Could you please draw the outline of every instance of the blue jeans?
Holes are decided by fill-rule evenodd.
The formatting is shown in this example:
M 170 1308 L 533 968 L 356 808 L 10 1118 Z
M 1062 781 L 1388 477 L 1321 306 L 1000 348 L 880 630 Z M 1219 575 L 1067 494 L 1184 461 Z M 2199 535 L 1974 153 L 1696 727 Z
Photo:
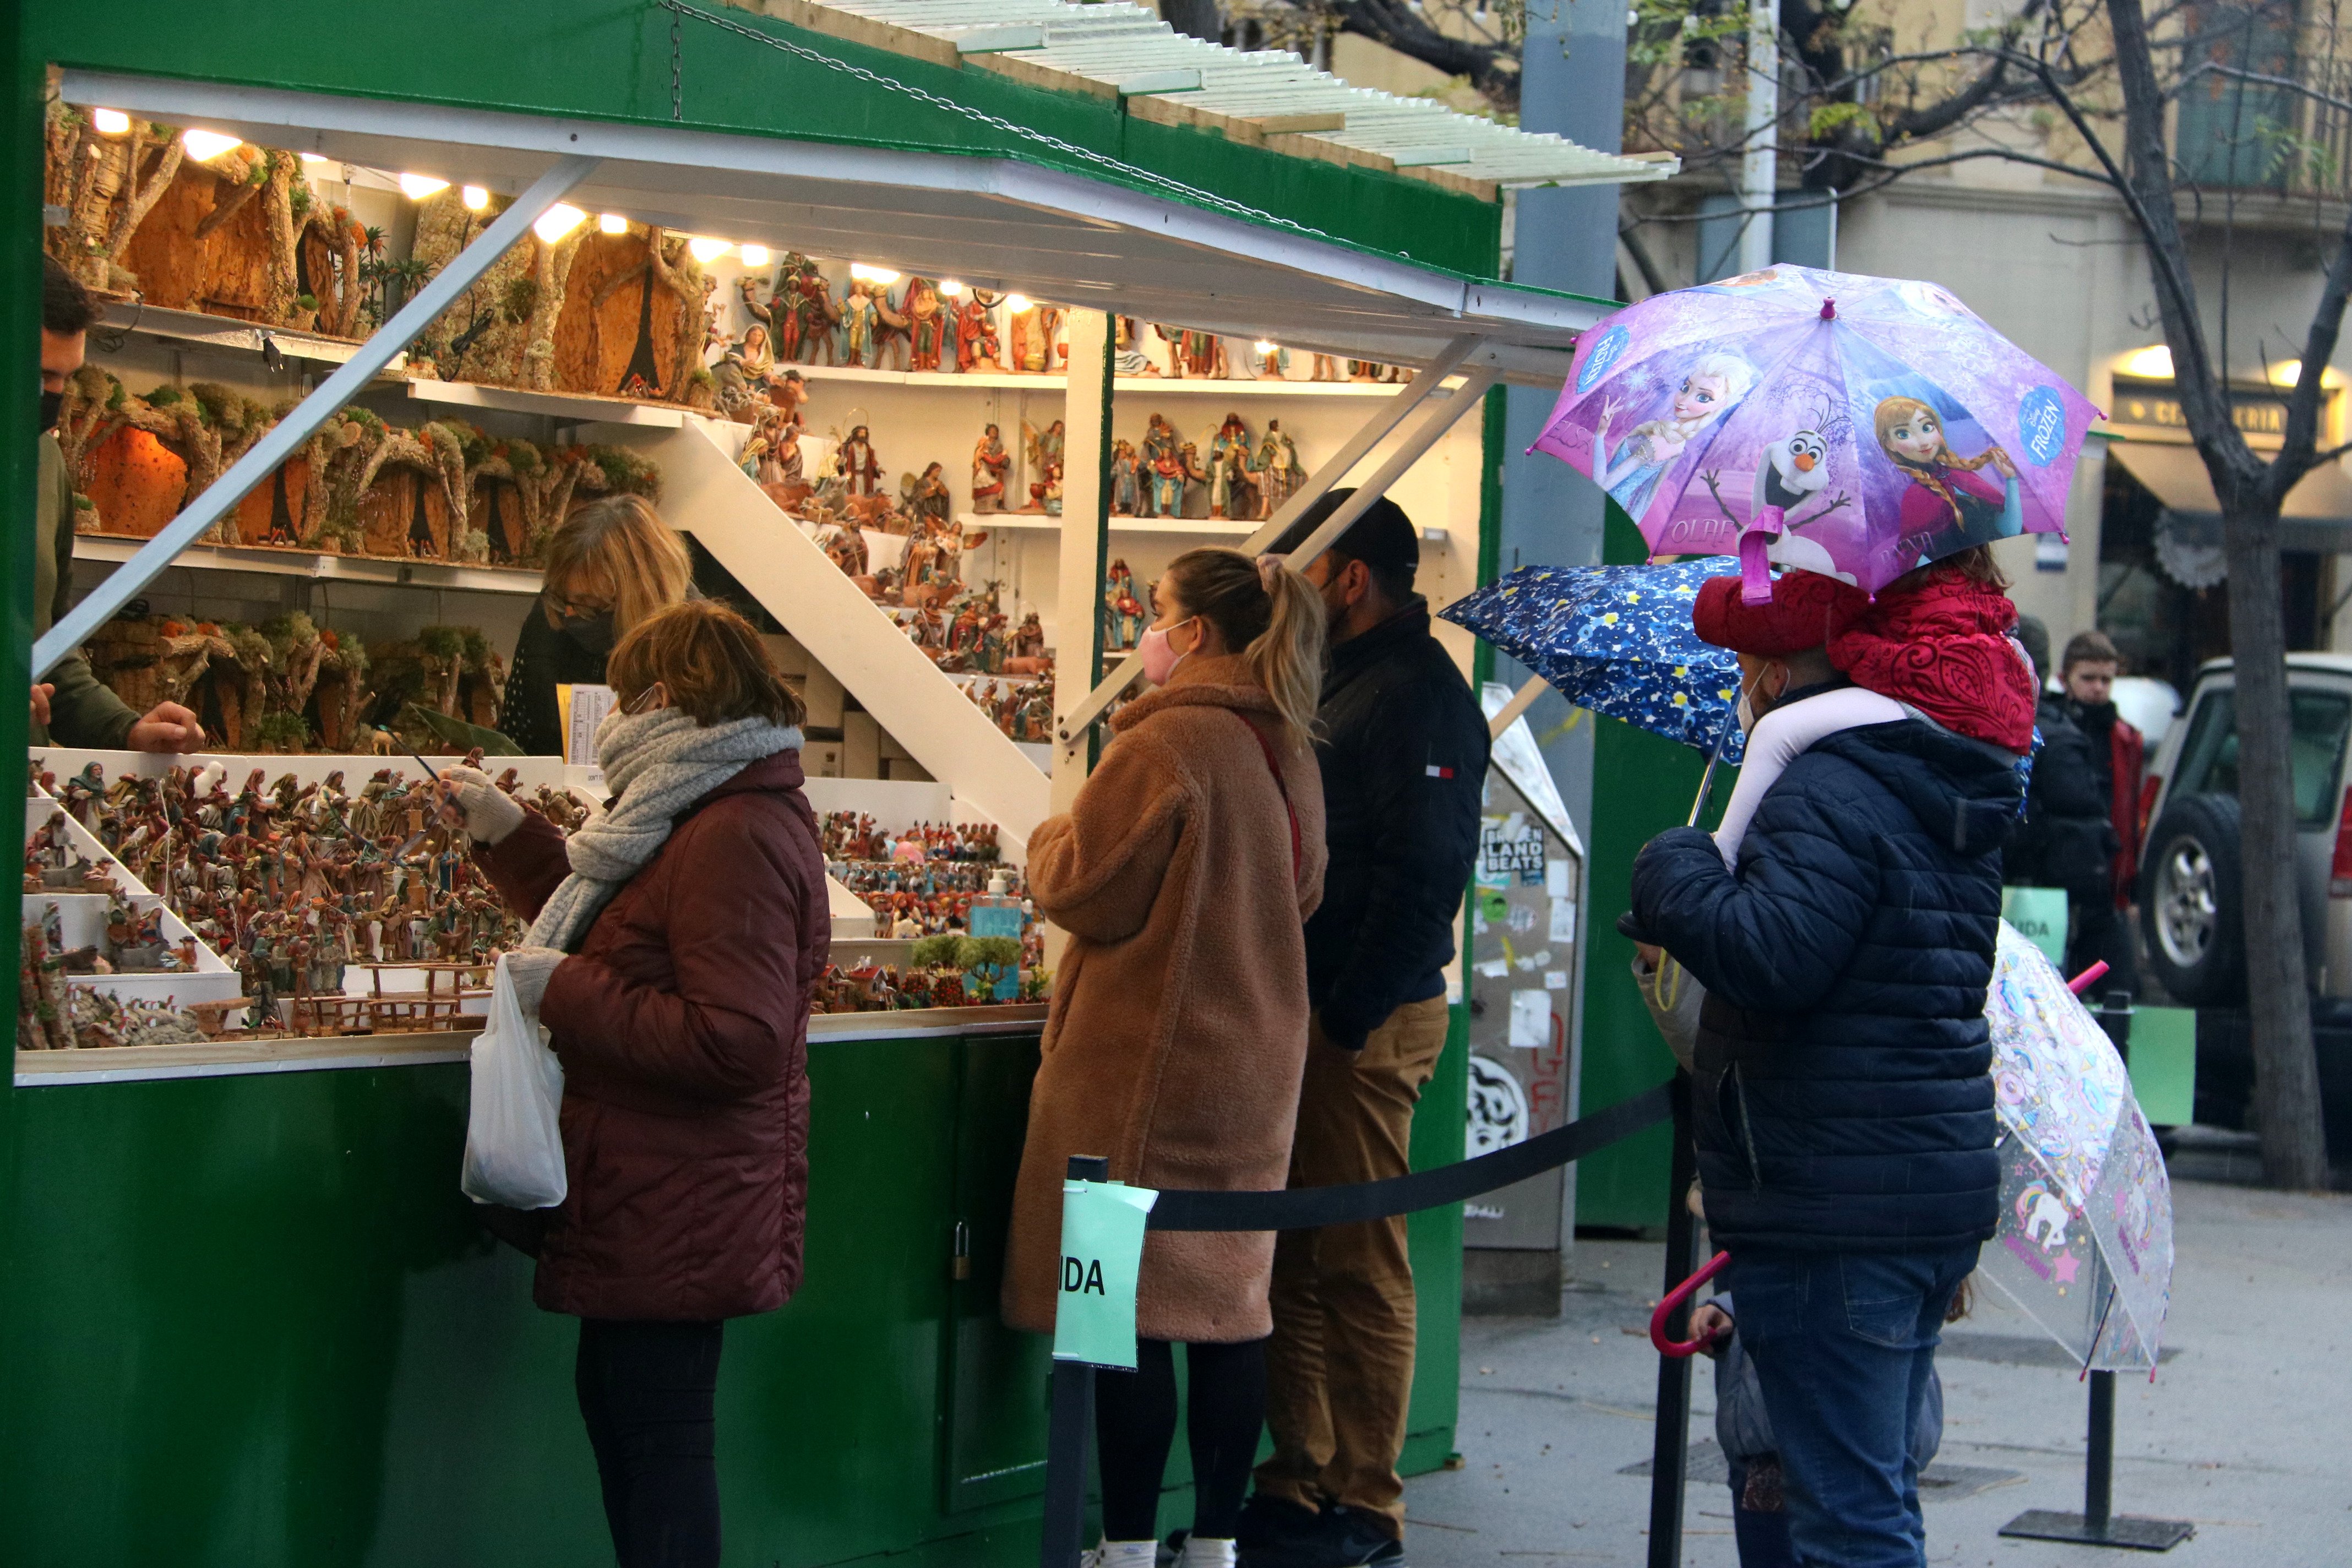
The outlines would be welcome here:
M 1757 1371 L 1780 1458 L 1790 1538 L 1805 1568 L 1923 1568 L 1926 1549 L 1911 1440 L 1924 1402 L 1943 1317 L 1958 1287 L 1977 1264 L 1979 1244 L 1916 1253 L 1815 1253 L 1736 1247 L 1726 1273 L 1738 1308 L 1738 1335 Z

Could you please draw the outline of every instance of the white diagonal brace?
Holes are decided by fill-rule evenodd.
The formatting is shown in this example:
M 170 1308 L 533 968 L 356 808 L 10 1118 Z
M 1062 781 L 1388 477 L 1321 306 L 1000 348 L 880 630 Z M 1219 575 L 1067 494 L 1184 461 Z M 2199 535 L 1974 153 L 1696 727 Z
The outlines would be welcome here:
M 1394 398 L 1382 405 L 1334 457 L 1316 471 L 1266 522 L 1236 547 L 1254 555 L 1264 552 L 1437 391 L 1443 381 L 1473 355 L 1483 341 L 1474 333 L 1451 340 Z M 1497 379 L 1497 371 L 1487 368 L 1473 372 L 1466 384 L 1454 391 L 1443 407 L 1413 433 L 1290 559 L 1292 569 L 1303 568 L 1427 451 Z M 1060 721 L 1056 737 L 1065 747 L 1098 720 L 1113 700 L 1143 673 L 1140 651 L 1130 654 Z
M 367 384 L 510 248 L 530 226 L 598 165 L 598 157 L 562 156 L 341 365 L 153 537 L 35 643 L 30 661 L 36 679 L 78 647 L 176 557 L 305 444 L 318 428 L 366 387 Z

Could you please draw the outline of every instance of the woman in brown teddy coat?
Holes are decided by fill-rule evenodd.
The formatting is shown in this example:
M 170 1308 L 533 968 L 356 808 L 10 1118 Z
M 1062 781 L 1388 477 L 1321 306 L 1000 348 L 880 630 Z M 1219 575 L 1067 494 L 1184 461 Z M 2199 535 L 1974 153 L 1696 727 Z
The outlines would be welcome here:
M 1060 1273 L 1060 1192 L 1069 1155 L 1108 1155 L 1112 1178 L 1155 1188 L 1267 1190 L 1285 1187 L 1308 1036 L 1303 921 L 1319 903 L 1325 860 L 1321 781 L 1308 738 L 1321 680 L 1327 620 L 1314 589 L 1279 563 L 1217 546 L 1180 555 L 1158 584 L 1160 615 L 1141 640 L 1147 673 L 1157 687 L 1114 719 L 1115 738 L 1067 815 L 1045 822 L 1030 838 L 1027 875 L 1038 908 L 1069 934 L 1045 1038 L 1016 1195 L 1003 1302 L 1007 1321 L 1034 1332 L 1052 1330 Z M 1097 1431 L 1104 1504 L 1103 1568 L 1151 1568 L 1159 1491 L 1177 1413 L 1171 1343 L 1186 1342 L 1196 1511 L 1185 1564 L 1225 1564 L 1262 1423 L 1273 1236 L 1264 1233 L 1150 1233 L 1138 1290 L 1139 1370 L 1099 1378 Z

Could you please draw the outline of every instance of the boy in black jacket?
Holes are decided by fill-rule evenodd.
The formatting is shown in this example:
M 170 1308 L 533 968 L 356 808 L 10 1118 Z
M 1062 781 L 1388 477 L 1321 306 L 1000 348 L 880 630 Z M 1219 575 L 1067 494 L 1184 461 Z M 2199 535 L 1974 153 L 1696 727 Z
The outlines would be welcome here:
M 1790 763 L 1756 813 L 1733 872 L 1705 832 L 1675 828 L 1645 846 L 1633 870 L 1633 924 L 1707 987 L 1695 1050 L 1695 1129 L 1706 1214 L 1716 1241 L 1732 1253 L 1727 1279 L 1780 1447 L 1790 1535 L 1803 1562 L 1846 1568 L 1916 1568 L 1925 1541 L 1908 1438 L 1918 1418 L 1946 1308 L 1997 1225 L 1999 1173 L 1985 1006 L 2001 900 L 2000 848 L 2019 799 L 2014 755 L 1916 718 L 1831 733 Z M 1744 605 L 1730 589 L 1702 594 L 1694 618 L 1702 637 L 1737 651 L 1759 713 L 1843 684 L 1822 650 L 1822 619 Z
M 1443 969 L 1454 955 L 1455 921 L 1476 853 L 1488 744 L 1485 718 L 1453 659 L 1433 636 L 1427 603 L 1413 592 L 1418 535 L 1401 508 L 1381 499 L 1304 575 L 1321 591 L 1330 617 L 1332 654 L 1317 723 L 1329 853 L 1322 904 L 1305 927 L 1313 1025 L 1290 1173 L 1294 1186 L 1357 1183 L 1406 1173 L 1412 1110 L 1444 1045 L 1448 1023 Z M 1281 1235 L 1273 1279 L 1267 1415 L 1276 1451 L 1260 1468 L 1240 1539 L 1248 1568 L 1346 1568 L 1401 1560 L 1404 1509 L 1397 1469 L 1412 1375 L 1416 1311 L 1402 1218 Z M 1275 546 L 1293 552 L 1352 491 L 1325 496 Z

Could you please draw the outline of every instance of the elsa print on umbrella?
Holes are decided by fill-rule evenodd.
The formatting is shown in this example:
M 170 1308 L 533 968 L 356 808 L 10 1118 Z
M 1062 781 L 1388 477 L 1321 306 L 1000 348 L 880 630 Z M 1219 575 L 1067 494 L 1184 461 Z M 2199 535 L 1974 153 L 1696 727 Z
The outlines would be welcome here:
M 1612 453 L 1608 448 L 1609 433 L 1614 419 L 1634 401 L 1631 396 L 1611 396 L 1604 401 L 1592 437 L 1593 477 L 1629 515 L 1639 518 L 1647 510 L 1660 479 L 1695 437 L 1744 397 L 1755 381 L 1755 367 L 1737 353 L 1718 351 L 1703 355 L 1685 373 L 1664 418 L 1652 418 L 1636 425 Z

